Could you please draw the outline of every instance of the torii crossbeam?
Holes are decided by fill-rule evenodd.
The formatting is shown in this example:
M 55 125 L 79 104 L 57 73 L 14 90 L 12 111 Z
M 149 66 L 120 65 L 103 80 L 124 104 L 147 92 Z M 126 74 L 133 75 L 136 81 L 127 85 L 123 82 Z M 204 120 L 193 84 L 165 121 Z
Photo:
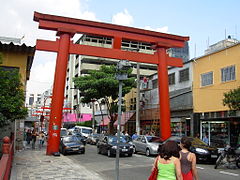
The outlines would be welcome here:
M 75 54 L 93 56 L 117 59 L 123 59 L 136 62 L 156 64 L 158 68 L 159 102 L 160 106 L 160 128 L 161 136 L 164 140 L 171 136 L 170 119 L 169 88 L 168 90 L 168 66 L 182 67 L 182 59 L 170 57 L 166 54 L 166 49 L 177 47 L 179 48 L 184 47 L 184 42 L 189 40 L 189 37 L 185 37 L 151 31 L 129 27 L 97 22 L 71 18 L 51 15 L 34 12 L 34 21 L 39 22 L 39 28 L 43 29 L 56 31 L 60 38 L 55 41 L 41 40 L 37 40 L 36 47 L 37 50 L 57 52 L 57 56 L 52 99 L 52 107 L 49 124 L 49 136 L 46 155 L 51 155 L 59 151 L 60 135 L 60 130 L 62 118 L 62 114 L 67 65 L 68 59 L 70 54 Z M 75 33 L 94 35 L 113 38 L 112 48 L 95 47 L 87 45 L 73 44 L 71 39 Z M 147 54 L 136 52 L 125 51 L 121 49 L 122 40 L 129 40 L 148 43 L 152 44 L 156 51 L 154 54 Z

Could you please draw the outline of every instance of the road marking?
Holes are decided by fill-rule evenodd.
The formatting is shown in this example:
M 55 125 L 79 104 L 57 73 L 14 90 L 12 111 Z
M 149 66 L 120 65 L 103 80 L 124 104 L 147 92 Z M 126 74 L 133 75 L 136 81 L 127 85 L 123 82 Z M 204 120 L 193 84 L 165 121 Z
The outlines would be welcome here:
M 239 176 L 239 174 L 232 173 L 223 171 L 221 171 L 218 173 L 229 175 L 235 176 Z
M 205 168 L 197 166 L 196 168 L 198 169 L 202 169 L 203 170 Z

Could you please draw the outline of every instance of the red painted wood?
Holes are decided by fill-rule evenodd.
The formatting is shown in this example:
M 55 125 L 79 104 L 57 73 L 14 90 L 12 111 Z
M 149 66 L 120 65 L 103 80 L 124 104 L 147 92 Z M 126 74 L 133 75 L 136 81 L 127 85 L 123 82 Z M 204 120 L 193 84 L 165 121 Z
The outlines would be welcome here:
M 166 49 L 162 48 L 158 48 L 160 49 L 157 49 L 159 65 L 158 63 L 158 83 L 159 87 L 158 89 L 159 95 L 160 121 L 161 138 L 164 140 L 165 140 L 171 136 L 170 117 L 170 108 L 169 97 L 168 78 L 168 72 L 166 59 L 167 57 L 166 53 Z
M 64 28 L 75 30 L 80 29 L 85 26 L 86 27 L 92 28 L 96 30 L 99 29 L 109 32 L 116 32 L 116 34 L 106 34 L 106 36 L 110 36 L 113 37 L 117 35 L 117 32 L 127 33 L 132 33 L 133 36 L 136 35 L 140 34 L 144 36 L 150 36 L 158 38 L 163 38 L 163 40 L 168 39 L 170 39 L 184 42 L 189 40 L 189 37 L 186 37 L 169 34 L 157 32 L 146 30 L 136 28 L 117 25 L 106 23 L 78 19 L 66 17 L 52 15 L 39 13 L 38 12 L 34 12 L 34 21 L 40 22 L 39 23 L 39 28 L 51 30 L 58 31 L 61 26 L 61 28 L 66 27 Z M 98 31 L 92 32 L 90 28 L 89 31 L 86 31 L 82 30 L 82 33 L 86 33 L 87 34 L 91 33 L 94 34 L 98 34 L 100 35 Z M 56 26 L 49 26 L 52 22 L 58 23 L 54 25 Z M 45 19 L 46 23 L 42 25 L 42 23 Z M 66 26 L 63 24 L 68 24 L 72 26 Z M 77 28 L 72 28 L 72 27 L 76 27 Z M 107 31 L 110 30 L 112 31 Z M 78 32 L 80 31 L 75 31 Z M 158 41 L 161 42 L 163 41 Z
M 76 54 L 92 56 L 108 58 L 117 59 L 125 59 L 131 61 L 146 63 L 154 64 L 158 64 L 158 58 L 157 53 L 153 54 L 137 53 L 139 52 L 124 51 L 117 49 L 105 48 L 101 47 L 89 46 L 87 45 L 73 44 L 71 42 L 69 52 L 71 54 Z M 52 51 L 57 52 L 58 50 L 58 42 L 42 40 L 38 40 L 37 43 L 36 49 L 39 50 Z M 182 67 L 183 63 L 181 58 L 167 57 L 167 65 L 170 66 Z
M 42 29 L 57 31 L 57 35 L 60 35 L 60 41 L 53 42 L 49 41 L 37 40 L 36 50 L 42 50 L 58 52 L 53 92 L 52 109 L 50 117 L 49 127 L 50 138 L 48 143 L 47 154 L 51 154 L 54 152 L 58 152 L 59 138 L 59 132 L 52 129 L 53 125 L 58 125 L 60 129 L 61 121 L 64 89 L 68 56 L 70 54 L 77 54 L 109 58 L 118 59 L 124 59 L 132 61 L 156 64 L 158 65 L 159 98 L 160 108 L 160 122 L 162 138 L 165 139 L 171 135 L 170 122 L 169 93 L 168 90 L 168 79 L 167 66 L 175 66 L 182 67 L 182 61 L 178 58 L 171 58 L 166 55 L 166 49 L 176 47 L 184 47 L 184 42 L 189 40 L 189 37 L 185 37 L 151 31 L 135 28 L 104 23 L 90 21 L 78 19 L 56 16 L 34 12 L 34 21 L 39 22 L 39 28 Z M 74 44 L 70 40 L 74 33 L 77 33 L 102 36 L 113 38 L 113 48 L 105 48 Z M 135 52 L 125 51 L 121 50 L 121 41 L 123 40 L 138 41 L 152 44 L 158 50 L 154 55 Z
M 62 34 L 60 36 L 58 53 L 57 57 L 55 73 L 52 98 L 50 118 L 49 127 L 49 131 L 47 149 L 46 155 L 51 155 L 54 153 L 59 152 L 60 137 L 60 133 L 62 118 L 62 114 L 64 98 L 65 81 L 66 77 L 66 72 L 69 55 L 70 38 L 70 34 Z

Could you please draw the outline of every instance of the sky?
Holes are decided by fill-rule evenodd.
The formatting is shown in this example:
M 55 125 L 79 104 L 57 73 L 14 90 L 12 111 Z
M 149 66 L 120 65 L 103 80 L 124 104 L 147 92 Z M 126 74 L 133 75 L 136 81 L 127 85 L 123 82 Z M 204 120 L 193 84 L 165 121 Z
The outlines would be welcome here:
M 203 55 L 208 46 L 224 39 L 230 34 L 232 38 L 240 39 L 240 27 L 239 14 L 240 0 L 173 0 L 169 1 L 157 0 L 8 0 L 6 1 L 2 0 L 0 8 L 0 36 L 22 38 L 22 42 L 30 46 L 36 46 L 36 39 L 56 40 L 56 33 L 51 31 L 43 30 L 38 29 L 38 23 L 32 20 L 34 11 L 42 13 L 96 21 L 116 24 L 145 29 L 166 33 L 190 37 L 189 45 L 190 47 L 190 58 L 197 57 Z M 53 83 L 55 67 L 56 54 L 42 51 L 36 51 L 31 71 L 30 78 L 27 84 L 27 94 L 34 93 L 42 94 L 45 90 L 50 89 Z

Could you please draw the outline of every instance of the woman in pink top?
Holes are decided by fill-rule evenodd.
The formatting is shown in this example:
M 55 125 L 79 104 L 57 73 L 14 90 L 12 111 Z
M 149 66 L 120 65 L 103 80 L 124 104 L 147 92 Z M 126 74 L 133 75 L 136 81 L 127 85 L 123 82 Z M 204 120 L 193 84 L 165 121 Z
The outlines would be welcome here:
M 181 140 L 180 146 L 182 150 L 180 152 L 181 172 L 182 171 L 183 180 L 198 180 L 198 177 L 196 167 L 196 158 L 195 154 L 190 152 L 189 149 L 191 146 L 191 142 L 187 137 L 183 137 Z

